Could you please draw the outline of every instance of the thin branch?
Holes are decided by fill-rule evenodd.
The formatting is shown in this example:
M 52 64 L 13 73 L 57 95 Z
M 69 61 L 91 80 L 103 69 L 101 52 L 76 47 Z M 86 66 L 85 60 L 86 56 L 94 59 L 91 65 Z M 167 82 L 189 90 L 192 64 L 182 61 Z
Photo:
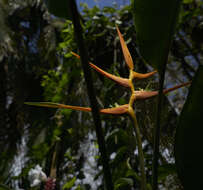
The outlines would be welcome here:
M 89 97 L 92 110 L 93 119 L 96 127 L 96 132 L 98 141 L 99 149 L 100 150 L 103 167 L 104 177 L 106 185 L 106 189 L 109 190 L 113 190 L 113 186 L 111 174 L 109 164 L 109 160 L 107 156 L 105 144 L 104 137 L 101 125 L 101 123 L 98 106 L 96 98 L 94 91 L 91 73 L 88 62 L 88 54 L 86 49 L 85 46 L 82 34 L 82 29 L 80 23 L 79 17 L 76 4 L 74 0 L 71 0 L 70 3 L 73 20 L 74 30 L 76 37 L 81 57 L 81 63 L 83 68 L 85 80 L 86 82 L 88 94 Z

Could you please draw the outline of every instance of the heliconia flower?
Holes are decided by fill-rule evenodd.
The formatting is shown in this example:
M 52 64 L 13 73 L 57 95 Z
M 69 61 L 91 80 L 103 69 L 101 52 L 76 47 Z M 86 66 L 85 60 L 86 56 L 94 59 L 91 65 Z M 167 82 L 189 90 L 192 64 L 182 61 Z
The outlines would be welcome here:
M 136 99 L 147 99 L 155 96 L 158 95 L 158 91 L 146 91 L 143 90 L 139 91 L 134 91 Z M 191 82 L 186 82 L 188 83 L 185 83 L 175 86 L 174 87 L 163 90 L 163 93 L 166 94 L 169 92 L 173 91 L 179 88 L 189 85 Z
M 92 68 L 106 77 L 121 85 L 122 86 L 130 88 L 129 78 L 128 80 L 128 78 L 124 78 L 113 75 L 105 71 L 93 64 L 94 63 L 89 62 L 89 63 Z M 134 74 L 134 78 L 137 79 L 142 79 L 147 78 L 151 76 L 157 72 L 155 71 L 152 72 L 144 74 L 139 73 L 135 72 L 133 72 Z M 79 60 L 80 58 L 81 57 L 77 54 L 73 52 L 71 52 L 71 54 L 78 58 Z
M 85 107 L 66 105 L 57 103 L 47 102 L 25 102 L 25 104 L 35 106 L 45 107 L 56 108 L 69 109 L 81 111 L 87 112 L 91 112 L 92 109 L 89 107 Z M 117 107 L 101 109 L 98 111 L 102 114 L 119 115 L 120 115 L 128 113 L 128 110 L 129 104 L 125 104 Z M 146 99 L 154 97 L 154 96 L 158 95 L 158 91 L 149 91 L 141 90 L 139 91 L 134 91 L 135 97 L 137 100 L 142 99 Z M 189 85 L 192 82 L 189 82 L 185 83 L 163 90 L 164 95 L 165 94 L 169 92 L 173 91 L 179 88 Z
M 87 112 L 91 112 L 92 109 L 88 107 L 86 107 L 74 106 L 61 104 L 49 102 L 25 102 L 25 104 L 34 106 L 47 107 L 54 108 L 58 108 L 69 109 L 82 111 Z M 124 104 L 126 105 L 122 105 L 117 107 L 102 109 L 98 111 L 102 114 L 118 115 L 121 115 L 127 113 L 128 109 L 128 104 Z

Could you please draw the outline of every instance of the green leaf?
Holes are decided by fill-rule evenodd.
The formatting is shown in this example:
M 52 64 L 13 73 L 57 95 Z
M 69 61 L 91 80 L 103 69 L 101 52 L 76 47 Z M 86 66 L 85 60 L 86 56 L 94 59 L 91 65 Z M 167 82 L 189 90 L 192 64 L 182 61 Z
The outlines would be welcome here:
M 158 170 L 159 170 L 158 174 L 159 173 L 158 179 L 160 180 L 158 181 L 165 180 L 167 176 L 171 175 L 176 173 L 176 169 L 175 164 L 165 164 L 161 166 L 159 166 Z
M 199 66 L 199 67 L 193 80 L 189 92 L 188 97 L 181 113 L 176 133 L 175 142 L 175 157 L 178 174 L 181 180 L 185 190 L 198 189 L 202 189 L 203 185 L 202 175 L 203 167 L 203 150 L 202 146 L 203 142 L 203 126 L 202 122 L 203 116 L 203 66 Z
M 122 190 L 126 189 L 126 190 L 133 186 L 133 180 L 130 178 L 120 178 L 115 182 L 115 186 L 114 190 L 119 190 L 124 189 Z
M 49 0 L 45 1 L 47 2 L 48 9 L 50 13 L 58 17 L 59 17 L 71 20 L 70 4 L 69 6 L 70 1 L 68 0 Z
M 76 177 L 73 178 L 64 185 L 62 189 L 65 190 L 67 190 L 73 187 L 75 183 L 76 179 Z
M 167 59 L 170 46 L 172 37 L 174 32 L 177 19 L 179 12 L 180 4 L 180 0 L 132 0 L 132 8 L 138 43 L 140 52 L 146 62 L 151 65 L 155 68 L 160 72 Z
M 141 181 L 141 180 L 140 176 L 133 170 L 131 169 L 127 171 L 126 176 L 127 177 L 133 177 L 135 180 L 140 181 Z
M 188 4 L 193 2 L 193 0 L 183 0 L 183 3 Z
M 0 184 L 0 190 L 13 190 L 11 189 L 7 186 L 3 184 Z

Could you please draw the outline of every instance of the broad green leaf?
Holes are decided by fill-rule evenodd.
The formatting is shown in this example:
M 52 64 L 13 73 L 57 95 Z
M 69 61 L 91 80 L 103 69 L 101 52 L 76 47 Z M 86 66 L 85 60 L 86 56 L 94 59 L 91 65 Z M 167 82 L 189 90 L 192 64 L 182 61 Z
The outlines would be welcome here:
M 76 177 L 73 178 L 69 181 L 63 186 L 62 190 L 67 190 L 73 187 L 75 183 L 76 179 Z
M 202 189 L 203 185 L 202 175 L 203 167 L 203 147 L 202 149 L 203 141 L 203 99 L 203 66 L 200 66 L 192 82 L 189 92 L 188 97 L 181 113 L 177 129 L 175 140 L 175 155 L 176 163 L 178 174 L 181 180 L 185 190 L 198 189 Z
M 68 0 L 46 0 L 49 12 L 55 16 L 71 20 L 71 19 L 70 4 L 69 6 L 70 1 Z
M 178 16 L 180 5 L 180 0 L 132 0 L 132 8 L 138 43 L 140 52 L 146 62 L 151 65 L 159 71 L 162 69 L 163 64 L 165 64 L 167 59 L 170 46 L 172 37 L 175 29 L 176 21 Z

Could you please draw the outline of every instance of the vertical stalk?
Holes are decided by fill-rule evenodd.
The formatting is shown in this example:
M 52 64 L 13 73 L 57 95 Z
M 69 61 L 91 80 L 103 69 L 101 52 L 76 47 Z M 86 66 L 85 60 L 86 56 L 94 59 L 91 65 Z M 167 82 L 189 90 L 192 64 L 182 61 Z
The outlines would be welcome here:
M 137 143 L 138 147 L 138 153 L 140 165 L 141 177 L 141 190 L 147 190 L 147 184 L 145 171 L 144 164 L 144 156 L 142 148 L 142 144 L 141 135 L 138 124 L 136 116 L 134 113 L 134 110 L 130 107 L 128 111 L 129 114 L 133 122 L 134 129 L 136 134 Z
M 133 71 L 132 69 L 130 70 L 129 81 L 131 89 L 131 95 L 129 103 L 128 112 L 132 120 L 136 136 L 137 143 L 138 147 L 138 155 L 140 164 L 141 176 L 141 190 L 147 190 L 147 184 L 145 171 L 144 164 L 144 156 L 142 148 L 142 144 L 141 135 L 139 127 L 136 116 L 133 109 L 133 104 L 136 98 L 134 92 L 133 77 L 134 79 Z
M 79 16 L 76 5 L 75 0 L 71 0 L 70 3 L 70 9 L 72 13 L 73 20 L 74 30 L 76 36 L 77 42 L 81 57 L 81 62 L 83 69 L 85 79 L 87 87 L 88 94 L 92 110 L 92 112 L 94 123 L 96 127 L 96 133 L 98 141 L 99 149 L 101 156 L 103 168 L 105 184 L 107 190 L 113 190 L 113 186 L 111 174 L 109 164 L 109 160 L 107 155 L 106 150 L 103 132 L 102 130 L 101 123 L 98 106 L 96 98 L 94 91 L 91 73 L 88 62 L 88 54 L 84 44 L 84 42 L 82 34 L 82 28 L 81 28 Z

